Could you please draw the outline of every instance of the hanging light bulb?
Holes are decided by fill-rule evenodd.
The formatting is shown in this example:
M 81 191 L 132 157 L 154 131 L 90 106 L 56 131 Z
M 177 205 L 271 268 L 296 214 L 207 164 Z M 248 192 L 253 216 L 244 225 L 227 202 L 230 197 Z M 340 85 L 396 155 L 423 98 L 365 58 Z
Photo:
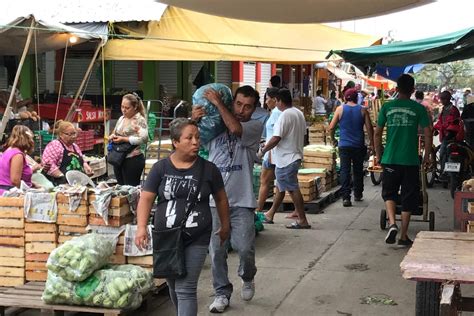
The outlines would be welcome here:
M 69 40 L 70 43 L 73 44 L 77 43 L 78 39 L 77 37 L 73 35 L 73 36 L 70 37 Z

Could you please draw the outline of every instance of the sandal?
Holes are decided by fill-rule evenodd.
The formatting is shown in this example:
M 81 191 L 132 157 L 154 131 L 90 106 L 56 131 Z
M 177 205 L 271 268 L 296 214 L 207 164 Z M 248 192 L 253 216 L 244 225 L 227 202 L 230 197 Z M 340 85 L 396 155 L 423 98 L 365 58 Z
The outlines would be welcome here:
M 284 226 L 288 229 L 311 229 L 311 225 L 307 224 L 309 225 L 300 225 L 299 223 L 295 222 L 294 222 L 289 225 Z

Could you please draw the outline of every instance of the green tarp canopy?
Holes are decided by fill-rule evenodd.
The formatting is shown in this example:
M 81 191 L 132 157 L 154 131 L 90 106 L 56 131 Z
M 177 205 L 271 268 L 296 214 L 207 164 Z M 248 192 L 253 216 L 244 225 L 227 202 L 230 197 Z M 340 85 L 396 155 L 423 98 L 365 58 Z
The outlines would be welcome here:
M 334 54 L 341 56 L 344 60 L 353 64 L 363 69 L 375 69 L 375 66 L 402 66 L 414 64 L 433 63 L 442 63 L 466 59 L 474 57 L 474 28 L 470 28 L 436 37 L 404 42 L 396 42 L 389 44 L 343 50 L 332 50 L 327 57 L 328 58 Z

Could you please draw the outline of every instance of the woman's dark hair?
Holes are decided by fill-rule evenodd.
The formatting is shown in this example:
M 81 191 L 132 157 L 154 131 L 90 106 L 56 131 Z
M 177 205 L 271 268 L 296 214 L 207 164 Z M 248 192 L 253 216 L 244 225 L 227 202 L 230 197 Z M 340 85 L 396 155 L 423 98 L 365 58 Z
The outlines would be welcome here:
M 418 99 L 422 99 L 420 100 L 424 99 L 424 92 L 419 90 L 418 89 L 415 93 L 415 98 Z
M 281 84 L 281 78 L 277 75 L 275 75 L 271 77 L 270 82 L 272 87 L 279 88 Z
M 193 120 L 185 118 L 177 118 L 172 121 L 171 121 L 169 125 L 170 131 L 170 137 L 172 141 L 178 141 L 179 143 L 180 137 L 181 139 L 183 129 L 189 125 L 192 125 L 198 127 L 197 122 Z
M 278 94 L 279 89 L 275 87 L 270 87 L 272 88 L 268 88 L 266 92 L 267 96 L 271 98 L 276 98 Z

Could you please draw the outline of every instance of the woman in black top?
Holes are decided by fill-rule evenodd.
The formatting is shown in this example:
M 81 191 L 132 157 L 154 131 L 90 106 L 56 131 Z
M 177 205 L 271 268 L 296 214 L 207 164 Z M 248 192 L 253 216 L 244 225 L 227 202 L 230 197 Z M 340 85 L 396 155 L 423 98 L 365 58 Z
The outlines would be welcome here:
M 221 228 L 217 233 L 223 242 L 229 237 L 229 206 L 221 174 L 214 164 L 197 156 L 200 145 L 198 128 L 196 122 L 183 118 L 179 118 L 172 121 L 170 125 L 170 131 L 172 143 L 175 150 L 168 158 L 158 161 L 153 167 L 145 182 L 138 206 L 137 215 L 137 222 L 138 228 L 135 242 L 140 249 L 149 242 L 146 229 L 152 205 L 158 195 L 158 207 L 154 217 L 154 228 L 159 231 L 178 227 L 185 217 L 187 207 L 192 199 L 197 195 L 197 201 L 186 222 L 184 233 L 186 270 L 187 274 L 184 278 L 174 279 L 167 279 L 171 298 L 179 316 L 197 315 L 197 284 L 208 249 L 212 228 L 212 218 L 209 203 L 209 198 L 211 194 L 215 201 L 221 223 Z M 202 181 L 199 192 L 195 192 L 199 189 L 198 181 Z M 200 168 L 204 168 L 203 173 Z

